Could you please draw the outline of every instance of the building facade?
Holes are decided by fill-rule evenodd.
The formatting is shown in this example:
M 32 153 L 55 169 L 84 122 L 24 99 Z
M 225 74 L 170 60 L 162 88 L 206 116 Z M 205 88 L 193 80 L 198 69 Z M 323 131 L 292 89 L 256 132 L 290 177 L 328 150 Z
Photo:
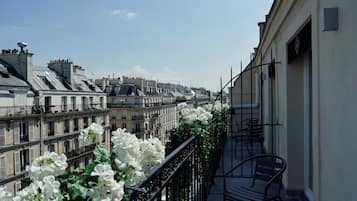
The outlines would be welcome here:
M 355 9 L 357 5 L 357 1 L 317 0 L 306 1 L 302 0 L 275 0 L 265 22 L 259 23 L 261 29 L 260 41 L 253 60 L 253 66 L 268 64 L 261 68 L 261 90 L 253 88 L 252 95 L 261 92 L 261 105 L 260 121 L 265 124 L 278 123 L 280 124 L 272 129 L 264 129 L 265 143 L 265 149 L 286 159 L 288 166 L 283 178 L 284 189 L 287 189 L 288 195 L 301 194 L 309 201 L 356 200 L 354 191 L 357 165 L 354 159 L 357 150 L 354 144 L 357 140 L 355 133 L 354 122 L 357 109 L 354 105 L 357 101 L 355 76 L 357 72 L 354 63 L 356 55 L 355 34 L 357 29 Z
M 112 129 L 114 130 L 118 128 L 126 128 L 128 132 L 135 134 L 139 137 L 144 139 L 152 137 L 158 137 L 165 144 L 168 140 L 168 132 L 178 125 L 178 121 L 176 109 L 176 101 L 175 97 L 165 94 L 158 93 L 157 88 L 153 87 L 146 87 L 146 93 L 142 91 L 140 87 L 135 83 L 138 81 L 132 81 L 129 83 L 125 83 L 118 85 L 109 85 L 106 90 L 108 97 L 108 106 L 110 109 L 110 114 Z M 151 86 L 155 86 L 154 82 Z
M 0 109 L 0 185 L 5 185 L 8 190 L 12 192 L 19 190 L 22 178 L 25 176 L 26 170 L 26 166 L 29 165 L 34 158 L 39 156 L 41 144 L 40 141 L 40 112 L 39 108 L 34 107 L 34 102 L 35 98 L 30 86 L 9 69 L 0 64 L 0 100 L 1 104 Z
M 1 69 L 6 69 L 14 74 L 22 85 L 13 87 L 16 89 L 8 89 L 13 86 L 0 86 L 4 88 L 3 93 L 9 93 L 10 94 L 1 96 L 1 107 L 4 112 L 5 120 L 0 122 L 0 136 L 6 136 L 0 139 L 1 146 L 0 151 L 0 157 L 7 162 L 6 177 L 0 181 L 4 184 L 9 182 L 11 177 L 15 182 L 15 187 L 11 187 L 12 183 L 7 184 L 7 189 L 16 193 L 19 188 L 19 181 L 12 178 L 21 179 L 25 176 L 25 167 L 30 164 L 32 160 L 47 151 L 53 151 L 59 153 L 64 153 L 68 158 L 69 169 L 73 169 L 79 167 L 85 167 L 93 158 L 94 145 L 82 147 L 78 141 L 78 137 L 81 130 L 87 127 L 92 123 L 97 123 L 102 125 L 106 128 L 102 138 L 102 143 L 108 148 L 110 148 L 110 140 L 109 111 L 106 107 L 106 94 L 101 90 L 85 76 L 83 67 L 74 65 L 70 60 L 54 60 L 49 62 L 48 67 L 39 67 L 32 64 L 32 54 L 27 51 L 4 50 L 0 56 L 0 62 L 4 67 Z M 14 154 L 8 153 L 1 155 L 1 154 L 10 149 Z M 8 76 L 15 81 L 15 76 Z M 20 117 L 15 116 L 22 114 Z

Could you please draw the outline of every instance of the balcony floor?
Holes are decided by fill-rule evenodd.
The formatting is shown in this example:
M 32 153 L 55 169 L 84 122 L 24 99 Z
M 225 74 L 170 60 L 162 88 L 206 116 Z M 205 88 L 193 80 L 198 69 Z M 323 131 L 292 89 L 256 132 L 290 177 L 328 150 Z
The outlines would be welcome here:
M 217 171 L 214 179 L 214 183 L 211 188 L 208 197 L 208 201 L 223 201 L 223 194 L 224 190 L 223 183 L 223 172 L 227 172 L 241 161 L 241 158 L 246 158 L 252 155 L 260 153 L 260 147 L 258 143 L 253 144 L 252 148 L 249 153 L 247 147 L 244 143 L 243 146 L 235 140 L 228 137 L 224 150 L 223 156 L 220 162 L 220 166 Z M 226 180 L 227 182 L 227 186 L 236 186 L 244 184 L 248 184 L 246 179 L 232 178 Z M 304 201 L 304 198 L 295 197 L 291 197 L 287 198 L 284 196 L 286 193 L 282 191 L 281 193 L 284 201 Z M 244 170 L 244 172 L 249 172 L 251 168 Z M 277 189 L 274 190 L 278 191 Z

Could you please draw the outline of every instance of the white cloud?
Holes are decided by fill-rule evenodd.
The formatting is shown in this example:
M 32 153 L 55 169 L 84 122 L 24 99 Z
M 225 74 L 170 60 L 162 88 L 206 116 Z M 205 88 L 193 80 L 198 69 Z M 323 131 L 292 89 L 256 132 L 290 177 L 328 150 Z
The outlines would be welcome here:
M 129 19 L 133 19 L 137 17 L 137 13 L 131 10 L 125 9 L 116 9 L 112 11 L 111 14 L 112 16 L 116 16 L 125 17 L 125 18 L 131 20 Z

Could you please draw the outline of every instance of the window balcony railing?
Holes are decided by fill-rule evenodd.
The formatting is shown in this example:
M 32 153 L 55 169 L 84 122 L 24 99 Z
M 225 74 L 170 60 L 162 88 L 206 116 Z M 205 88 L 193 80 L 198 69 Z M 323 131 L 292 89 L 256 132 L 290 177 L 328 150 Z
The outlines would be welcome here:
M 85 155 L 92 154 L 94 149 L 95 149 L 95 144 L 91 144 L 93 145 L 84 146 L 86 147 L 81 147 L 77 149 L 75 149 L 65 153 L 66 157 L 67 157 L 67 161 L 70 161 L 75 159 L 80 156 Z
M 76 105 L 46 105 L 42 106 L 44 112 L 47 113 L 55 113 L 72 112 L 85 111 L 98 110 L 107 109 L 105 108 L 104 108 L 98 104 L 91 104 L 93 105 L 87 104 L 80 104 Z
M 144 115 L 135 115 L 137 116 L 132 116 L 132 120 L 144 120 Z
M 6 107 L 0 107 L 0 117 L 10 117 L 21 116 L 25 116 L 35 114 L 40 114 L 40 108 L 35 106 L 8 106 L 10 107 L 4 106 Z

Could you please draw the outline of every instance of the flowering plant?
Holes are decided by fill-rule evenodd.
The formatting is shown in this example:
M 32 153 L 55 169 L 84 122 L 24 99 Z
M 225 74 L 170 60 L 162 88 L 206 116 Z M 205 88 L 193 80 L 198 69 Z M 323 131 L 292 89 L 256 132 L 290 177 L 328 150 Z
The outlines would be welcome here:
M 161 163 L 165 156 L 163 144 L 156 138 L 145 140 L 138 139 L 135 135 L 129 133 L 124 129 L 119 129 L 112 133 L 113 153 L 110 153 L 102 144 L 97 144 L 93 152 L 96 159 L 86 166 L 85 169 L 78 168 L 71 172 L 65 170 L 68 168 L 67 159 L 65 155 L 52 152 L 47 152 L 42 156 L 35 159 L 27 169 L 31 181 L 28 186 L 19 191 L 14 198 L 5 188 L 0 187 L 0 201 L 77 201 L 81 200 L 94 201 L 120 201 L 126 198 L 124 191 L 124 185 L 136 185 L 148 175 L 153 167 Z M 99 124 L 92 124 L 81 132 L 80 137 L 82 145 L 88 145 L 94 143 L 98 143 L 98 137 L 103 135 L 104 130 Z
M 183 142 L 193 135 L 200 135 L 203 141 L 203 145 L 202 149 L 205 159 L 208 160 L 209 154 L 216 144 L 219 144 L 219 140 L 221 135 L 226 132 L 226 123 L 228 111 L 228 104 L 223 104 L 216 102 L 218 103 L 204 105 L 204 106 L 195 108 L 191 107 L 185 103 L 180 103 L 177 108 L 179 112 L 179 127 L 171 131 L 171 136 L 170 136 L 172 144 L 171 151 L 173 150 Z

